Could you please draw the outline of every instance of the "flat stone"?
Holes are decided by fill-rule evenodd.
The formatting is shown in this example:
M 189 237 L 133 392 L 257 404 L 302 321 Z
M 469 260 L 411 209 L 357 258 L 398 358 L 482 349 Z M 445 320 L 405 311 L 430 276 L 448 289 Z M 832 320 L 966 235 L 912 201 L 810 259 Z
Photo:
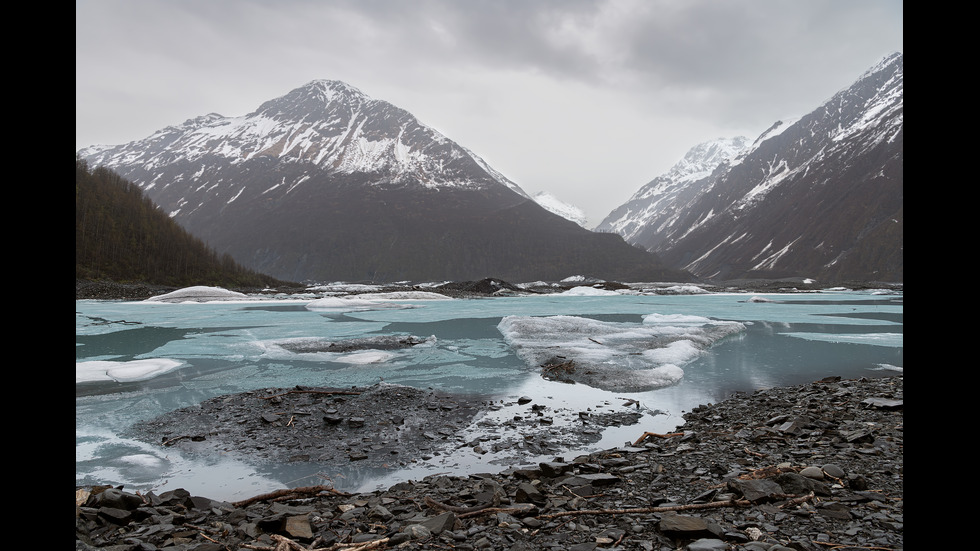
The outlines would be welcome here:
M 771 500 L 774 494 L 782 494 L 783 490 L 778 484 L 768 479 L 748 480 L 733 479 L 728 482 L 728 488 L 741 494 L 745 499 L 754 503 L 762 502 Z
M 431 517 L 420 524 L 430 530 L 432 534 L 438 535 L 445 530 L 451 530 L 455 524 L 456 520 L 456 515 L 452 512 L 445 512 L 435 517 Z
M 813 466 L 809 466 L 801 470 L 799 474 L 805 477 L 816 480 L 822 480 L 824 477 L 824 473 L 822 469 L 818 467 Z
M 846 475 L 845 471 L 835 464 L 826 464 L 822 466 L 823 472 L 828 476 L 837 479 L 843 479 Z
M 309 515 L 301 515 L 299 516 L 290 516 L 286 518 L 284 529 L 288 534 L 296 538 L 311 539 L 313 536 L 313 532 L 309 520 Z
M 903 408 L 903 400 L 892 399 L 880 397 L 871 397 L 862 401 L 863 404 L 873 407 L 890 410 L 901 409 Z
M 662 518 L 659 525 L 660 529 L 665 535 L 689 539 L 704 537 L 709 537 L 713 535 L 710 531 L 707 523 L 702 517 L 674 514 L 668 514 Z
M 687 545 L 686 550 L 689 551 L 727 551 L 729 548 L 728 544 L 723 540 L 711 538 L 701 538 Z

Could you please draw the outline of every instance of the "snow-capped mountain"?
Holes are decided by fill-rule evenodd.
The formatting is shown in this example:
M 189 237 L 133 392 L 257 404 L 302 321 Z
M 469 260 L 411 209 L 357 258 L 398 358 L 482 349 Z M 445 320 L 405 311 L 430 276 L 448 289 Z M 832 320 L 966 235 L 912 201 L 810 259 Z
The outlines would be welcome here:
M 587 227 L 587 217 L 581 209 L 565 202 L 548 192 L 543 191 L 533 194 L 532 199 L 545 209 L 577 224 L 583 227 Z
M 317 80 L 262 104 L 256 111 L 238 118 L 207 114 L 161 130 L 144 139 L 121 145 L 88 147 L 77 153 L 92 166 L 106 166 L 139 186 L 155 202 L 195 236 L 252 269 L 286 280 L 365 280 L 480 279 L 490 276 L 516 280 L 559 279 L 576 272 L 612 279 L 668 278 L 657 256 L 639 251 L 621 239 L 589 232 L 543 209 L 516 185 L 470 151 L 390 103 L 371 98 L 341 81 Z
M 654 180 L 606 218 L 599 229 L 619 232 L 631 243 L 658 253 L 671 266 L 688 270 L 700 277 L 726 279 L 750 277 L 811 277 L 826 281 L 860 280 L 903 281 L 903 56 L 898 52 L 881 60 L 853 83 L 812 112 L 794 121 L 777 122 L 739 154 L 721 163 L 709 174 L 693 172 L 689 180 L 668 174 Z
M 309 179 L 311 170 L 342 175 L 369 173 L 376 176 L 372 183 L 379 185 L 420 185 L 429 189 L 450 188 L 475 189 L 500 183 L 520 195 L 527 196 L 521 188 L 491 168 L 480 158 L 419 121 L 409 113 L 386 102 L 373 99 L 341 81 L 317 80 L 278 98 L 263 103 L 255 112 L 239 117 L 224 117 L 212 113 L 165 128 L 142 140 L 118 146 L 94 146 L 81 150 L 82 157 L 97 165 L 134 167 L 131 176 L 138 176 L 141 187 L 159 197 L 170 197 L 168 193 L 154 192 L 158 186 L 171 188 L 180 195 L 174 215 L 197 208 L 216 199 L 235 201 L 240 194 L 255 190 L 268 198 L 288 194 Z M 263 189 L 250 190 L 222 180 L 225 164 L 240 165 L 251 161 L 303 165 L 305 170 L 294 171 L 295 179 L 280 178 Z M 206 186 L 186 188 L 175 184 L 191 180 L 205 182 Z
M 657 177 L 639 189 L 627 202 L 613 210 L 595 229 L 599 231 L 616 232 L 630 242 L 642 242 L 648 247 L 659 245 L 658 238 L 677 222 L 677 216 L 684 212 L 686 206 L 697 200 L 706 189 L 698 183 L 706 181 L 715 169 L 734 158 L 748 146 L 748 138 L 741 137 L 723 138 L 699 144 L 689 150 L 682 159 L 663 175 Z

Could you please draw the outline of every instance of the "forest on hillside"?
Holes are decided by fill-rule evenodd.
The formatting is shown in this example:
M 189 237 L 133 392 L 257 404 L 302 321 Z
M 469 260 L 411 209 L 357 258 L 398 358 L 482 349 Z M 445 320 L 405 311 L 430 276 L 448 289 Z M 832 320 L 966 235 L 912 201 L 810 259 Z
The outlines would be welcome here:
M 242 267 L 229 254 L 219 255 L 200 240 L 183 229 L 142 193 L 139 187 L 104 167 L 90 168 L 86 162 L 76 156 L 76 280 L 108 280 L 124 283 L 142 283 L 180 287 L 198 285 L 230 287 L 262 287 L 279 285 L 283 282 Z

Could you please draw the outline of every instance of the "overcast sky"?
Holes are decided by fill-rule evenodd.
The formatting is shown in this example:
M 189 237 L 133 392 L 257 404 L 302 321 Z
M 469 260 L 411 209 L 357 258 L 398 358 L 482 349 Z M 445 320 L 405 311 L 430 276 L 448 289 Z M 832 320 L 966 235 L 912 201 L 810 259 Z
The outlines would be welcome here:
M 316 78 L 342 80 L 370 96 L 399 106 L 478 155 L 530 193 L 545 191 L 584 210 L 593 226 L 647 182 L 670 168 L 691 147 L 706 140 L 741 135 L 754 138 L 777 120 L 797 117 L 814 109 L 889 53 L 903 51 L 903 2 L 899 0 L 131 0 L 76 0 L 76 149 L 95 144 L 120 144 L 144 138 L 157 130 L 211 112 L 237 117 Z

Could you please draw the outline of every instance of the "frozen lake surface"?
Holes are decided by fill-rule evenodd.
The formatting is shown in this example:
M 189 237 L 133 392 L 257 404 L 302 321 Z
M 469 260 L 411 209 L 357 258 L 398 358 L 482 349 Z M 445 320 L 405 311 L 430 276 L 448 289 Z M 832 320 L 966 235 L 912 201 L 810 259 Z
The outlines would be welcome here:
M 525 396 L 554 410 L 620 409 L 636 399 L 645 415 L 637 426 L 609 428 L 590 450 L 569 449 L 568 457 L 633 441 L 644 431 L 667 432 L 683 422 L 682 414 L 701 404 L 719 402 L 734 392 L 805 383 L 829 376 L 852 378 L 890 375 L 903 370 L 903 305 L 901 293 L 838 290 L 815 293 L 662 295 L 631 291 L 607 294 L 576 292 L 550 295 L 449 300 L 428 293 L 333 296 L 322 293 L 289 297 L 214 296 L 211 301 L 76 301 L 76 484 L 125 484 L 128 489 L 163 491 L 182 487 L 198 495 L 233 501 L 283 487 L 329 483 L 346 490 L 367 489 L 437 473 L 488 472 L 508 467 L 494 462 L 493 454 L 477 455 L 468 448 L 379 470 L 351 464 L 263 464 L 230 457 L 184 452 L 124 437 L 131 425 L 213 397 L 249 390 L 297 386 L 367 386 L 380 382 L 495 397 L 501 406 L 487 416 L 513 417 L 517 398 Z M 574 361 L 578 381 L 572 384 L 542 378 L 541 364 L 555 358 Z M 403 348 L 381 346 L 394 338 L 411 336 L 419 343 Z

